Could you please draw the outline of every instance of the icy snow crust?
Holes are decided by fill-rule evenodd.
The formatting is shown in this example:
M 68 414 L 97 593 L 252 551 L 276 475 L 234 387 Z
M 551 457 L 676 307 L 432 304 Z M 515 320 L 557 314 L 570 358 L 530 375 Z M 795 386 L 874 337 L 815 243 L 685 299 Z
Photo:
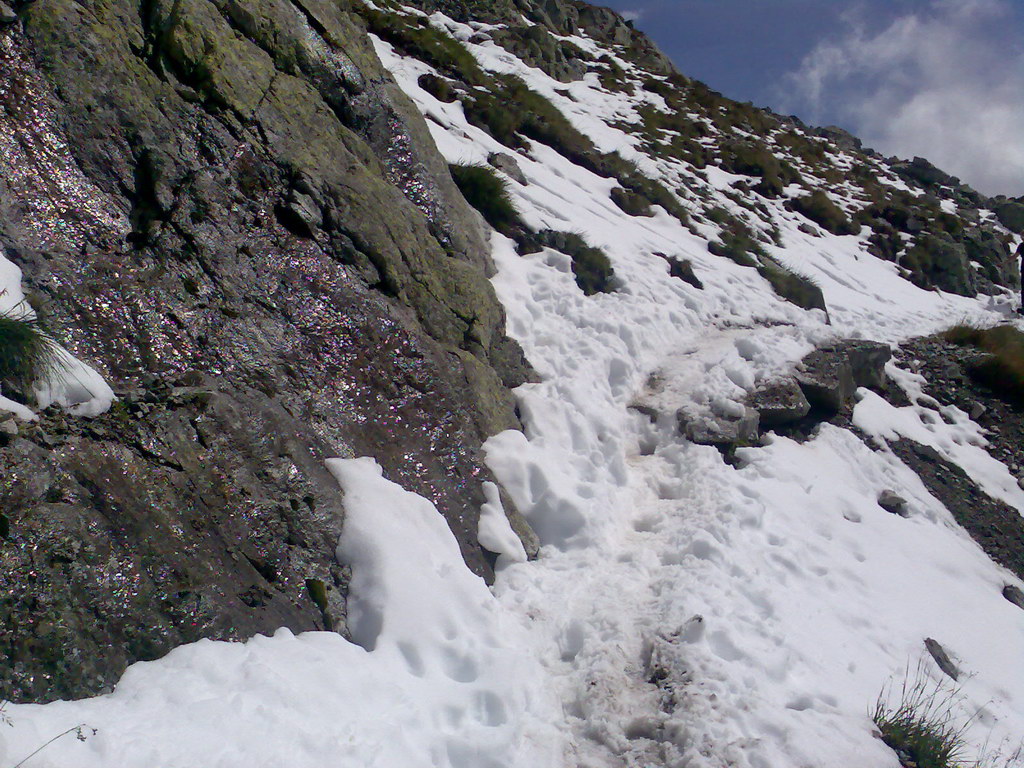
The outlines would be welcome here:
M 883 448 L 874 451 L 851 432 L 827 425 L 804 445 L 779 437 L 738 452 L 740 469 L 726 464 L 715 449 L 684 442 L 675 429 L 674 411 L 727 412 L 757 383 L 786 372 L 813 346 L 838 334 L 892 342 L 937 330 L 956 320 L 1004 320 L 1010 297 L 976 300 L 917 289 L 866 252 L 861 237 L 810 236 L 796 229 L 804 220 L 768 200 L 785 246 L 767 249 L 782 262 L 814 277 L 823 289 L 832 321 L 782 302 L 754 271 L 708 253 L 706 242 L 663 212 L 649 219 L 628 217 L 607 196 L 615 182 L 592 175 L 541 144 L 517 157 L 529 184 L 508 183 L 517 205 L 531 227 L 577 231 L 608 252 L 617 274 L 618 291 L 585 298 L 573 281 L 569 256 L 550 250 L 520 258 L 508 239 L 494 235 L 495 286 L 508 312 L 509 327 L 544 380 L 517 390 L 526 433 L 505 432 L 487 442 L 488 462 L 544 542 L 540 560 L 527 563 L 503 522 L 496 490 L 489 487 L 480 538 L 502 555 L 493 593 L 463 567 L 450 533 L 429 503 L 385 481 L 371 459 L 331 462 L 345 494 L 348 515 L 340 553 L 352 567 L 351 643 L 333 634 L 278 635 L 241 644 L 202 642 L 130 669 L 113 694 L 82 702 L 9 707 L 8 763 L 79 721 L 100 729 L 83 743 L 65 737 L 45 749 L 29 766 L 407 766 L 535 768 L 637 766 L 772 768 L 898 766 L 895 754 L 874 737 L 868 713 L 885 684 L 922 659 L 924 637 L 936 638 L 962 668 L 962 706 L 972 745 L 1014 746 L 1024 733 L 1024 613 L 1001 597 L 1002 586 L 1021 582 L 991 562 L 914 475 L 883 445 L 900 434 L 926 443 L 966 469 L 989 493 L 1024 511 L 1024 495 L 1005 467 L 984 453 L 984 434 L 964 413 L 930 404 L 913 374 L 889 368 L 914 405 L 899 409 L 862 390 L 853 421 Z M 557 83 L 491 43 L 466 43 L 487 70 L 516 73 L 565 112 L 603 151 L 617 150 L 652 175 L 703 187 L 710 203 L 739 211 L 721 191 L 738 178 L 710 167 L 703 182 L 686 166 L 639 155 L 634 140 L 608 122 L 636 120 L 636 103 L 659 97 L 604 92 L 594 75 L 568 85 Z M 483 162 L 491 151 L 511 151 L 466 122 L 460 105 L 438 102 L 415 83 L 429 67 L 377 42 L 378 54 L 428 118 L 435 139 L 450 162 Z M 705 291 L 672 278 L 658 252 L 691 260 Z M 907 519 L 884 512 L 875 500 L 887 488 L 908 499 Z M 430 21 L 466 42 L 477 31 L 435 14 Z M 629 407 L 637 402 L 664 414 L 653 420 Z M 581 48 L 599 50 L 592 40 L 572 38 Z

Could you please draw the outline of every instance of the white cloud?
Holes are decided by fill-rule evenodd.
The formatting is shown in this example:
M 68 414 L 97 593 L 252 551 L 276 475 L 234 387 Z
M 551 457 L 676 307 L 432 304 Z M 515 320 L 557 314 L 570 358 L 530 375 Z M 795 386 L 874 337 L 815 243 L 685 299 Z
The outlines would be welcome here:
M 820 43 L 784 81 L 786 109 L 801 113 L 814 122 L 835 122 L 851 130 L 880 152 L 908 157 L 921 155 L 986 194 L 1024 195 L 1024 48 L 1018 31 L 1019 17 L 1008 0 L 932 0 L 919 11 L 900 17 L 881 30 L 869 30 L 864 16 L 852 12 L 845 15 L 840 37 Z

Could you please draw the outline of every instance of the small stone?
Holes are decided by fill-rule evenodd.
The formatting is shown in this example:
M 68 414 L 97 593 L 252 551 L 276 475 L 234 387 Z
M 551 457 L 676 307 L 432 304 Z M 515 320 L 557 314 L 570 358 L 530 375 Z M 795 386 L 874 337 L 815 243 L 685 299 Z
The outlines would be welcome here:
M 960 672 L 943 646 L 935 640 L 931 638 L 926 638 L 924 642 L 926 648 L 941 670 L 954 681 L 958 680 Z
M 1005 599 L 1022 609 L 1024 609 L 1024 591 L 1013 585 L 1006 585 L 1002 591 L 1002 594 Z
M 0 24 L 11 24 L 17 21 L 17 16 L 13 9 L 7 4 L 3 2 L 0 2 Z
M 980 403 L 976 402 L 972 404 L 970 412 L 970 418 L 975 421 L 983 415 L 987 410 L 985 406 Z
M 891 490 L 886 489 L 880 494 L 877 502 L 882 508 L 888 512 L 904 517 L 908 517 L 907 501 L 903 498 Z
M 9 435 L 18 435 L 18 427 L 17 422 L 13 419 L 8 419 L 0 423 L 0 432 Z

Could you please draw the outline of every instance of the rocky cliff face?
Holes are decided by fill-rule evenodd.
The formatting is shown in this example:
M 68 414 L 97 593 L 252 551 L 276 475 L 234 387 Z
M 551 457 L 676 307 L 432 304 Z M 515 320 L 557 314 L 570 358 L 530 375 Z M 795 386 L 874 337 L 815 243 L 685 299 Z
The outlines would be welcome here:
M 203 637 L 240 638 L 286 626 L 295 630 L 344 627 L 346 575 L 333 555 L 342 519 L 339 492 L 321 462 L 331 456 L 374 455 L 392 478 L 438 503 L 458 536 L 468 564 L 484 576 L 491 568 L 475 537 L 485 471 L 478 453 L 481 438 L 517 423 L 508 389 L 530 376 L 521 352 L 503 333 L 503 313 L 487 280 L 488 253 L 483 223 L 458 194 L 419 116 L 381 68 L 348 8 L 335 3 L 96 2 L 83 5 L 58 1 L 20 5 L 15 22 L 0 29 L 0 247 L 23 271 L 26 290 L 75 353 L 101 370 L 121 398 L 110 413 L 92 422 L 69 421 L 54 413 L 5 437 L 1 452 L 4 535 L 0 553 L 2 698 L 41 700 L 95 693 L 114 683 L 126 664 Z
M 375 56 L 367 30 L 435 69 L 433 85 L 461 103 L 467 118 L 514 153 L 537 141 L 616 185 L 610 199 L 633 216 L 652 216 L 657 205 L 709 242 L 712 253 L 758 271 L 781 296 L 806 309 L 826 309 L 819 287 L 775 262 L 765 246 L 782 244 L 778 217 L 792 217 L 809 237 L 870 231 L 871 251 L 920 286 L 969 295 L 1020 285 L 1011 231 L 1021 232 L 1020 203 L 988 200 L 924 162 L 881 158 L 838 129 L 820 130 L 725 98 L 676 72 L 652 43 L 612 12 L 572 0 L 412 3 L 424 12 L 499 25 L 474 31 L 564 83 L 595 76 L 606 90 L 650 95 L 628 130 L 659 176 L 584 137 L 554 105 L 517 79 L 483 71 L 449 29 L 402 6 L 369 8 L 354 0 L 36 0 L 17 5 L 0 36 L 0 248 L 23 271 L 26 290 L 72 351 L 102 372 L 120 398 L 108 414 L 84 422 L 53 411 L 0 435 L 0 623 L 0 698 L 38 701 L 87 695 L 109 688 L 126 665 L 200 638 L 242 638 L 279 628 L 344 630 L 347 572 L 333 552 L 344 515 L 338 488 L 322 467 L 325 457 L 372 455 L 393 480 L 433 501 L 446 517 L 472 570 L 490 576 L 489 556 L 477 543 L 477 518 L 488 473 L 479 456 L 482 439 L 518 424 L 510 390 L 533 376 L 518 346 L 505 335 L 503 311 L 490 286 L 488 229 L 457 189 L 423 119 Z M 614 290 L 610 270 L 577 234 L 532 230 L 524 224 L 511 228 L 522 251 L 550 246 L 607 273 L 593 283 Z M 563 38 L 580 29 L 615 55 L 595 53 Z M 697 280 L 689 263 L 668 258 L 675 277 Z M 715 174 L 737 179 L 723 196 L 712 189 Z M 530 532 L 507 504 L 515 529 L 529 542 Z

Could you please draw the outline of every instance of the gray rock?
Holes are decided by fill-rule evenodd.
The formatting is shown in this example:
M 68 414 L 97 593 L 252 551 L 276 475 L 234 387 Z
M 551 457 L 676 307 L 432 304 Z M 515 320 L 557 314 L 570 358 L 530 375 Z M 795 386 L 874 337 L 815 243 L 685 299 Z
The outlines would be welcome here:
M 554 79 L 564 82 L 569 82 L 582 79 L 587 71 L 586 63 L 579 58 L 584 53 L 574 45 L 558 40 L 542 25 L 521 26 L 513 25 L 491 31 L 492 40 L 508 50 L 530 65 L 539 68 Z
M 890 513 L 905 517 L 909 516 L 908 510 L 907 501 L 893 491 L 888 489 L 882 491 L 878 498 L 877 502 L 881 508 Z
M 17 422 L 13 419 L 7 419 L 0 423 L 0 433 L 10 435 L 17 435 L 19 431 Z
M 176 401 L 159 393 L 148 404 L 133 395 L 99 418 L 79 423 L 48 412 L 0 452 L 0 504 L 7 522 L 7 546 L 0 547 L 0 654 L 7 660 L 0 670 L 0 683 L 8 699 L 40 701 L 92 695 L 109 689 L 130 662 L 157 658 L 175 646 L 203 638 L 242 639 L 283 626 L 296 630 L 344 630 L 347 573 L 334 557 L 344 513 L 338 485 L 322 462 L 336 452 L 263 392 L 222 381 L 204 392 L 193 390 Z
M 977 421 L 981 416 L 985 414 L 987 410 L 985 406 L 978 402 L 972 404 L 969 415 L 971 419 Z
M 891 358 L 891 350 L 888 345 L 877 342 L 858 340 L 847 340 L 814 351 L 803 358 L 796 373 L 796 381 L 813 408 L 819 408 L 826 412 L 835 413 L 849 405 L 857 386 L 884 389 L 886 381 L 884 370 L 885 363 Z
M 935 640 L 931 638 L 926 638 L 924 643 L 927 650 L 941 670 L 945 674 L 955 681 L 959 680 L 960 671 L 949 655 L 945 648 Z
M 957 187 L 960 183 L 959 179 L 940 170 L 927 160 L 919 157 L 915 157 L 909 162 L 897 162 L 893 164 L 893 168 L 899 175 L 923 185 L 929 186 L 934 185 Z
M 14 10 L 5 2 L 0 2 L 0 25 L 7 25 L 16 22 L 18 18 Z
M 758 412 L 751 408 L 745 408 L 742 415 L 734 418 L 725 416 L 694 416 L 681 409 L 677 414 L 677 420 L 681 434 L 694 443 L 719 447 L 738 447 L 757 444 L 759 440 L 759 419 Z
M 928 284 L 949 292 L 967 296 L 974 296 L 977 292 L 976 275 L 969 258 L 965 244 L 955 240 L 946 233 L 923 233 L 918 236 L 914 245 L 901 260 L 901 264 L 908 262 Z
M 489 154 L 487 159 L 489 164 L 501 171 L 520 184 L 525 185 L 528 183 L 516 159 L 508 153 L 495 152 Z
M 839 148 L 848 151 L 857 151 L 862 149 L 862 141 L 854 135 L 843 129 L 836 126 L 828 126 L 818 129 L 818 135 L 828 139 Z
M 758 412 L 761 425 L 768 428 L 778 426 L 800 420 L 809 414 L 811 406 L 800 387 L 794 380 L 781 380 L 760 387 L 748 397 L 747 404 Z
M 850 340 L 842 343 L 841 348 L 846 354 L 850 363 L 854 382 L 857 387 L 866 387 L 876 389 L 886 389 L 887 378 L 883 367 L 892 358 L 892 351 L 889 345 L 878 342 L 859 340 Z
M 991 225 L 980 227 L 972 227 L 965 230 L 962 239 L 968 259 L 980 265 L 979 278 L 979 288 L 986 287 L 988 293 L 998 293 L 996 286 L 1018 287 L 1020 283 L 1019 260 Z
M 851 400 L 856 388 L 851 367 L 847 356 L 835 348 L 816 350 L 803 358 L 796 372 L 795 380 L 812 407 L 830 413 L 836 413 L 843 409 Z
M 995 206 L 995 212 L 1000 223 L 1011 231 L 1020 234 L 1024 234 L 1024 203 L 1020 202 L 1008 201 Z
M 1013 585 L 1006 585 L 1002 591 L 1003 597 L 1020 608 L 1024 609 L 1024 591 Z

